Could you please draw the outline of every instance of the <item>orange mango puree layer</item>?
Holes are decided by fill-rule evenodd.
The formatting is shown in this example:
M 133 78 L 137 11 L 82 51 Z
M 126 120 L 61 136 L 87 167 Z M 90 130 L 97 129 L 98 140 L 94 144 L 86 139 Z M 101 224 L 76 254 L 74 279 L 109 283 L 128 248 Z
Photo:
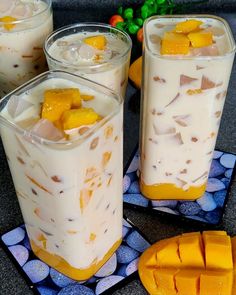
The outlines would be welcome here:
M 200 186 L 190 186 L 188 190 L 184 190 L 181 188 L 177 187 L 173 184 L 169 183 L 162 184 L 146 185 L 141 179 L 140 184 L 140 188 L 143 195 L 148 198 L 154 200 L 166 200 L 170 199 L 187 200 L 195 200 L 203 195 L 205 191 L 206 187 L 206 183 Z
M 54 268 L 58 271 L 71 278 L 75 280 L 81 281 L 86 280 L 93 276 L 107 261 L 113 254 L 121 244 L 122 240 L 121 239 L 116 242 L 102 259 L 102 260 L 94 262 L 89 268 L 83 269 L 78 269 L 70 265 L 66 260 L 59 256 L 51 253 L 42 248 L 35 244 L 33 240 L 29 240 L 33 251 L 35 255 L 50 266 Z

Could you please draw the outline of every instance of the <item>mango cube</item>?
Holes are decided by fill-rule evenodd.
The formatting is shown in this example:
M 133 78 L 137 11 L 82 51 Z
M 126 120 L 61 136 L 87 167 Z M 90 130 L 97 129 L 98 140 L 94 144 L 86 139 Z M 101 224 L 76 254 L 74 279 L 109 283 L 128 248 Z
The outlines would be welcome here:
M 202 241 L 201 236 L 196 234 L 197 235 L 188 236 L 184 236 L 179 238 L 179 253 L 181 261 L 183 266 L 190 267 L 197 267 L 204 268 L 205 264 L 203 255 L 202 250 Z
M 167 267 L 171 266 L 176 267 L 180 266 L 181 263 L 180 258 L 178 254 L 178 241 L 176 240 L 177 241 L 172 241 L 169 243 L 168 243 L 158 250 L 157 255 L 156 253 L 157 261 L 157 265 L 161 267 L 163 266 Z
M 92 95 L 85 94 L 81 94 L 81 99 L 84 101 L 88 101 L 94 99 L 94 96 Z
M 189 20 L 188 20 L 181 22 L 176 25 L 175 30 L 178 33 L 185 33 L 183 34 L 189 33 L 193 31 L 197 30 L 202 23 L 203 22 L 195 19 L 191 19 Z
M 98 114 L 91 108 L 82 108 L 78 109 L 74 109 L 70 110 L 64 112 L 61 119 L 63 125 L 63 129 L 66 130 L 77 128 L 84 125 L 88 125 L 92 124 L 96 122 L 98 118 Z
M 232 271 L 219 272 L 207 271 L 205 273 L 201 274 L 200 279 L 200 295 L 209 295 L 213 294 L 222 295 L 232 295 L 233 278 L 233 274 Z
M 11 16 L 5 16 L 1 18 L 0 17 L 0 22 L 2 22 L 5 24 L 3 25 L 5 29 L 9 31 L 13 29 L 15 26 L 15 24 L 11 23 L 17 20 L 18 19 Z
M 199 289 L 200 277 L 201 271 L 199 270 L 190 270 L 192 271 L 186 270 L 181 270 L 175 275 L 176 288 L 178 292 L 177 294 L 180 295 L 198 295 L 199 293 Z
M 71 109 L 71 107 L 79 107 L 81 104 L 80 93 L 79 89 L 75 88 L 68 88 L 66 89 L 50 89 L 45 91 L 44 96 L 44 100 L 42 108 L 41 117 L 42 118 L 47 119 L 52 122 L 58 121 L 64 112 Z
M 178 271 L 179 270 L 173 269 L 159 269 L 154 272 L 154 275 L 157 287 L 160 292 L 162 291 L 163 292 L 159 294 L 173 295 L 178 293 L 176 291 L 174 277 Z
M 106 37 L 103 35 L 96 35 L 98 36 L 93 36 L 85 38 L 83 41 L 84 43 L 93 47 L 96 49 L 100 50 L 104 50 L 107 43 Z
M 209 269 L 232 269 L 233 267 L 233 261 L 232 252 L 231 239 L 229 236 L 221 235 L 205 235 L 204 237 L 205 251 L 205 256 L 206 268 Z
M 184 34 L 180 34 L 173 32 L 165 32 L 161 43 L 161 53 L 162 55 L 167 54 L 171 55 L 176 54 L 188 54 L 189 50 L 190 41 L 189 40 Z
M 193 33 L 189 33 L 187 36 L 189 39 L 191 43 L 192 47 L 196 48 L 209 46 L 210 45 L 213 43 L 213 37 L 212 32 L 191 32 Z

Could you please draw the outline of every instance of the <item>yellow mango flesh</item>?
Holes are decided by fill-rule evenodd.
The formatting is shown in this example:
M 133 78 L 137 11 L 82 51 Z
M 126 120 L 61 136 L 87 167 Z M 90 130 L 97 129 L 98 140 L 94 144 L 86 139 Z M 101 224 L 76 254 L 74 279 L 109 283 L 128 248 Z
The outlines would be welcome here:
M 107 42 L 106 37 L 103 35 L 98 35 L 96 36 L 88 37 L 84 39 L 83 40 L 84 43 L 93 47 L 96 49 L 100 50 L 104 50 L 106 46 Z
M 183 190 L 182 188 L 178 187 L 173 184 L 162 184 L 146 185 L 141 179 L 140 183 L 140 187 L 142 194 L 146 196 L 147 198 L 155 200 L 162 199 L 160 200 L 167 199 L 191 200 L 195 200 L 200 197 L 204 194 L 206 188 L 206 184 L 204 184 L 200 186 L 192 186 L 187 190 Z
M 11 22 L 17 21 L 17 19 L 13 17 L 9 16 L 5 16 L 1 18 L 0 17 L 0 22 L 2 22 L 5 24 L 3 25 L 5 29 L 9 31 L 13 29 L 15 26 L 16 25 Z
M 197 20 L 193 19 L 189 19 L 191 20 L 188 20 L 178 23 L 175 28 L 175 31 L 179 33 L 184 33 L 184 34 L 194 31 L 199 28 L 199 27 L 202 23 L 202 21 Z
M 142 75 L 142 56 L 140 57 L 132 63 L 129 69 L 129 78 L 134 84 L 137 88 L 141 89 Z
M 191 43 L 192 47 L 197 48 L 208 46 L 212 44 L 213 42 L 213 36 L 211 32 L 193 32 L 188 34 L 188 37 Z
M 184 55 L 189 53 L 189 49 L 190 43 L 189 39 L 183 34 L 181 34 L 173 32 L 165 32 L 161 43 L 161 54 L 164 55 L 171 55 L 184 54 Z
M 96 122 L 97 121 L 99 116 L 98 115 L 92 108 L 82 108 L 78 109 L 74 109 L 64 112 L 61 118 L 62 123 L 64 130 L 73 129 L 73 128 L 77 128 L 84 125 L 90 125 Z
M 194 233 L 186 233 L 180 236 L 160 241 L 148 248 L 140 257 L 138 268 L 140 278 L 144 286 L 151 295 L 234 295 L 236 288 L 236 270 L 233 270 L 233 255 L 236 260 L 236 237 L 231 240 L 225 231 L 206 231 L 202 234 L 198 232 Z
M 81 103 L 80 93 L 79 89 L 75 88 L 70 88 L 66 89 L 50 89 L 45 91 L 44 96 L 44 100 L 42 108 L 41 117 L 42 118 L 47 119 L 52 122 L 58 121 L 61 117 L 64 112 L 71 109 L 73 107 L 80 107 Z

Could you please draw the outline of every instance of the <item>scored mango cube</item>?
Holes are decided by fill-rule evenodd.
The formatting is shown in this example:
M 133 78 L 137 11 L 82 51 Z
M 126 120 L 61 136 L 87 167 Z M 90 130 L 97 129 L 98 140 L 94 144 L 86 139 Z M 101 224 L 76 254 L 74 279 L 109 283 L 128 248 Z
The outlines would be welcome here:
M 205 47 L 211 45 L 213 42 L 213 37 L 212 32 L 192 32 L 187 35 L 191 43 L 192 47 L 196 48 Z
M 192 19 L 191 20 L 187 20 L 179 23 L 176 25 L 175 30 L 178 33 L 185 33 L 183 34 L 189 33 L 193 31 L 197 30 L 202 23 L 203 22 L 198 20 Z
M 88 37 L 83 40 L 85 44 L 89 45 L 95 48 L 96 49 L 100 50 L 104 50 L 107 43 L 106 37 L 103 35 L 98 35 L 96 36 Z
M 72 109 L 67 111 L 63 113 L 61 120 L 63 125 L 63 129 L 66 130 L 77 128 L 84 125 L 90 125 L 94 123 L 98 120 L 99 115 L 91 108 L 81 108 L 79 109 Z
M 189 40 L 184 34 L 180 34 L 173 32 L 165 32 L 162 40 L 161 47 L 161 53 L 162 55 L 167 54 L 171 55 L 174 54 L 188 54 L 189 50 L 190 41 Z
M 80 107 L 81 103 L 80 93 L 79 89 L 75 88 L 69 88 L 65 89 L 50 89 L 45 91 L 44 96 L 44 100 L 42 108 L 41 118 L 47 119 L 52 122 L 58 121 L 64 112 L 68 110 L 72 107 Z

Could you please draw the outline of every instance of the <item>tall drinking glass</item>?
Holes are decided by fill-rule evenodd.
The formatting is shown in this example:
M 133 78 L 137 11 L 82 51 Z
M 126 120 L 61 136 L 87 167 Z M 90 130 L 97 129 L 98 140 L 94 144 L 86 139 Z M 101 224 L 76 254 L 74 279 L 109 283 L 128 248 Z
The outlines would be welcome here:
M 48 34 L 52 32 L 53 28 L 52 10 L 51 5 L 51 0 L 31 0 L 27 1 L 21 0 L 0 0 L 0 63 L 1 67 L 0 72 L 0 98 L 17 87 L 26 82 L 35 76 L 47 69 L 46 61 L 43 50 L 43 44 Z
M 235 52 L 235 44 L 229 26 L 223 19 L 214 16 L 200 15 L 198 16 L 180 16 L 152 17 L 145 22 L 144 29 L 144 77 L 142 95 L 142 115 L 140 148 L 141 152 L 141 168 L 140 183 L 142 194 L 151 199 L 196 199 L 204 194 L 221 118 L 229 80 Z M 189 41 L 185 35 L 191 27 L 200 25 L 188 38 L 193 40 L 188 53 L 186 49 Z M 179 26 L 184 33 L 178 34 L 177 30 Z M 185 54 L 180 54 L 179 51 L 185 51 Z M 163 53 L 165 49 L 169 54 Z M 179 23 L 189 21 L 180 25 Z
M 75 24 L 61 28 L 51 34 L 47 39 L 45 43 L 45 52 L 50 70 L 51 69 L 59 69 L 74 73 L 106 86 L 124 97 L 127 85 L 128 77 L 128 71 L 129 67 L 132 42 L 128 34 L 106 24 L 96 23 L 81 23 L 79 24 Z M 84 39 L 100 36 L 101 40 L 87 43 Z
M 12 176 L 15 188 L 32 248 L 36 256 L 65 275 L 77 280 L 85 280 L 95 274 L 98 270 L 112 255 L 121 243 L 122 235 L 122 190 L 123 144 L 123 99 L 106 88 L 100 85 L 75 75 L 60 71 L 53 71 L 42 74 L 3 98 L 0 104 L 0 127 L 2 139 Z M 85 123 L 77 128 L 68 129 L 63 132 L 46 119 L 40 119 L 41 106 L 44 95 L 50 88 L 54 94 L 69 92 L 73 93 L 74 89 L 79 89 L 81 96 L 92 100 L 82 100 L 82 107 L 96 112 L 99 116 L 98 122 L 90 125 Z M 87 118 L 79 118 L 85 122 Z

